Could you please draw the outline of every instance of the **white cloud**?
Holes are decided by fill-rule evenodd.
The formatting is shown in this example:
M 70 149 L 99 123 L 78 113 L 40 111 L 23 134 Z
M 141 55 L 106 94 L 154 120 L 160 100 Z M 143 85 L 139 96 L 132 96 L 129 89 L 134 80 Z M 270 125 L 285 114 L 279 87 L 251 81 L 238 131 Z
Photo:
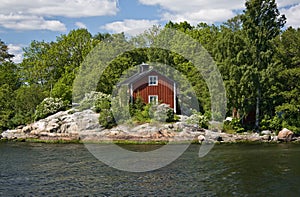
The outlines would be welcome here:
M 283 8 L 283 7 L 295 5 L 300 3 L 300 0 L 279 0 L 275 1 L 277 2 L 279 8 Z
M 16 0 L 2 0 L 0 6 L 0 12 L 3 14 L 16 13 L 20 12 L 26 14 L 30 14 L 42 16 L 53 16 L 76 17 L 88 17 L 95 16 L 114 15 L 118 12 L 117 4 L 117 0 L 42 0 L 44 1 L 38 0 L 28 0 L 24 1 Z
M 209 10 L 201 10 L 197 12 L 187 13 L 175 14 L 169 13 L 167 12 L 163 14 L 163 20 L 167 20 L 166 21 L 170 20 L 174 22 L 178 22 L 187 21 L 193 25 L 197 25 L 200 22 L 205 22 L 209 24 L 211 24 L 217 22 L 222 22 L 235 16 L 235 12 L 234 14 L 232 11 L 224 9 L 213 9 Z
M 142 33 L 146 30 L 158 24 L 158 21 L 156 20 L 126 20 L 122 21 L 119 21 L 111 23 L 109 23 L 101 27 L 101 28 L 114 33 L 119 33 L 123 32 L 127 34 L 133 36 Z
M 75 25 L 79 28 L 87 29 L 87 27 L 84 23 L 80 22 L 76 22 Z
M 64 24 L 59 21 L 55 20 L 46 20 L 42 17 L 29 15 L 15 14 L 6 15 L 0 14 L 0 25 L 4 27 L 9 29 L 22 30 L 43 30 L 58 31 L 62 32 L 66 31 L 66 28 Z
M 287 9 L 282 9 L 281 12 L 283 15 L 284 13 L 287 18 L 287 22 L 286 26 L 289 27 L 287 26 L 291 26 L 295 28 L 296 28 L 300 27 L 300 4 L 299 4 L 297 5 L 296 5 Z
M 195 12 L 200 10 L 211 9 L 227 9 L 229 10 L 240 9 L 244 8 L 244 1 L 238 0 L 232 0 L 228 1 L 220 0 L 190 0 L 186 1 L 178 0 L 150 0 L 152 1 L 146 0 L 139 0 L 140 3 L 147 5 L 158 5 L 167 10 L 178 12 L 187 12 L 191 11 Z
M 40 30 L 42 29 L 54 31 L 65 31 L 66 29 L 65 25 L 60 21 L 56 19 L 52 19 L 50 20 L 45 18 L 66 17 L 74 18 L 87 17 L 110 15 L 115 15 L 118 11 L 117 0 L 28 0 L 24 1 L 16 0 L 2 0 L 0 4 L 0 25 L 6 28 L 12 29 L 23 30 Z
M 201 22 L 213 23 L 220 22 L 224 22 L 236 15 L 235 11 L 245 10 L 245 0 L 231 0 L 227 1 L 223 0 L 188 0 L 184 1 L 180 0 L 139 0 L 139 2 L 145 5 L 152 5 L 150 6 L 159 5 L 162 9 L 162 20 L 167 21 L 171 20 L 177 22 L 187 21 L 193 25 L 195 25 Z M 300 21 L 300 10 L 299 8 L 300 0 L 277 0 L 278 6 L 282 14 L 285 14 L 288 19 L 287 25 L 291 25 L 294 27 L 299 27 Z
M 177 0 L 150 0 L 152 1 L 144 0 L 139 0 L 140 3 L 147 5 L 158 5 L 163 8 L 162 15 L 162 20 L 169 21 L 169 20 L 177 22 L 187 21 L 193 25 L 195 25 L 201 22 L 213 23 L 218 22 L 222 22 L 226 21 L 236 15 L 233 10 L 240 10 L 244 8 L 244 1 L 238 0 L 232 0 L 228 1 L 220 0 L 191 0 L 187 1 Z
M 9 44 L 8 47 L 8 51 L 11 55 L 12 54 L 16 56 L 12 59 L 14 61 L 12 62 L 18 63 L 22 62 L 23 58 L 23 49 L 22 51 L 23 45 L 17 45 Z

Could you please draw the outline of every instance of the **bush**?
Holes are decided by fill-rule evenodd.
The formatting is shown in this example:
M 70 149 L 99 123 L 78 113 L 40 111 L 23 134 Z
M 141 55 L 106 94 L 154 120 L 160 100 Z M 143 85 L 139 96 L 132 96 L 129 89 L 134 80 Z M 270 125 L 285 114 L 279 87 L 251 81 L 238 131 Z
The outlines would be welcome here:
M 265 129 L 271 130 L 277 132 L 279 132 L 281 129 L 286 128 L 293 131 L 295 133 L 300 133 L 300 114 L 299 110 L 300 106 L 293 105 L 289 104 L 283 104 L 283 105 L 276 107 L 276 115 L 273 117 L 265 116 L 261 122 L 260 126 L 262 130 L 267 130 Z
M 165 104 L 154 105 L 149 103 L 150 104 L 146 104 L 139 98 L 138 97 L 134 103 L 130 105 L 130 114 L 131 116 L 134 121 L 142 123 L 154 121 L 165 122 L 173 122 L 178 120 L 178 118 L 174 113 L 173 109 L 170 108 L 169 105 Z
M 34 119 L 37 120 L 41 119 L 58 112 L 61 111 L 66 110 L 68 106 L 63 100 L 59 98 L 55 98 L 49 97 L 50 98 L 45 98 L 36 108 L 35 112 Z
M 116 125 L 116 123 L 113 116 L 112 111 L 109 109 L 102 109 L 100 112 L 99 120 L 99 124 L 103 126 L 104 128 L 109 129 Z
M 173 109 L 170 108 L 169 105 L 165 104 L 161 104 L 157 105 L 154 105 L 150 108 L 152 112 L 154 120 L 162 122 L 172 122 L 176 119 L 174 117 L 174 113 Z
M 274 116 L 273 118 L 268 117 L 270 116 L 266 116 L 261 120 L 260 125 L 261 130 L 268 130 L 277 131 L 277 132 L 281 130 L 282 128 L 282 121 L 278 116 Z
M 241 133 L 245 131 L 245 129 L 243 128 L 240 120 L 236 118 L 232 119 L 232 121 L 225 121 L 223 125 L 223 130 L 228 133 L 232 133 L 236 132 L 237 133 Z
M 189 117 L 188 117 L 186 122 L 189 124 L 197 125 L 201 128 L 203 128 L 208 129 L 209 125 L 209 119 L 208 115 L 202 115 L 202 113 L 201 112 L 193 111 L 193 114 Z
M 108 129 L 109 128 L 111 128 L 116 125 L 116 124 L 111 108 L 111 95 L 99 92 L 94 92 L 93 90 L 93 92 L 86 94 L 84 98 L 80 103 L 79 109 L 80 108 L 81 110 L 90 109 L 91 109 L 100 114 L 99 119 L 99 124 Z
M 93 92 L 87 93 L 86 93 L 84 98 L 80 101 L 79 106 L 79 110 L 82 110 L 91 109 L 98 113 L 100 112 L 102 108 L 108 109 L 110 107 L 111 97 L 110 95 L 99 92 L 91 91 Z
M 273 118 L 277 117 L 278 121 L 281 122 L 281 128 L 279 129 L 286 128 L 287 128 L 291 130 L 295 133 L 300 133 L 300 105 L 296 105 L 287 103 L 280 106 L 276 107 L 276 114 L 278 115 Z

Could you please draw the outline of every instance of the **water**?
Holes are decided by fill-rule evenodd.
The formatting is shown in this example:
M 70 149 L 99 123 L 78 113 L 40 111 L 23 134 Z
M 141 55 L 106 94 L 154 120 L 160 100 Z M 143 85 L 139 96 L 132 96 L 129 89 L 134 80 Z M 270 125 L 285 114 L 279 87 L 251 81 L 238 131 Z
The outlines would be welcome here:
M 199 145 L 192 145 L 178 160 L 163 168 L 152 172 L 140 173 L 131 173 L 116 170 L 107 166 L 93 157 L 82 144 L 50 144 L 28 143 L 0 143 L 0 196 L 7 196 L 114 196 L 300 196 L 300 145 L 285 144 L 273 145 L 218 145 L 204 158 L 197 157 Z M 128 145 L 128 149 L 142 150 L 155 148 L 155 146 L 145 145 Z

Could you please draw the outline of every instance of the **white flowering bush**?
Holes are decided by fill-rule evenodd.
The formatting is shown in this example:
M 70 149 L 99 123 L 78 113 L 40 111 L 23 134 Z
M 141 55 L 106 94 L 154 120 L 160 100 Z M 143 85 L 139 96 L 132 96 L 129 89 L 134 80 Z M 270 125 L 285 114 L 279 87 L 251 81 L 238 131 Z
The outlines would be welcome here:
M 170 122 L 174 121 L 174 114 L 173 109 L 170 108 L 169 105 L 165 104 L 158 104 L 160 105 L 155 105 L 150 108 L 152 112 L 151 114 L 153 114 L 153 118 L 158 121 L 165 122 Z
M 101 108 L 109 109 L 110 107 L 111 95 L 106 94 L 101 92 L 91 91 L 93 92 L 87 93 L 86 92 L 85 96 L 79 104 L 79 109 L 82 110 L 91 109 L 99 113 L 101 110 Z
M 192 115 L 191 116 L 187 118 L 186 123 L 189 124 L 193 125 L 197 125 L 201 128 L 205 128 L 207 129 L 209 125 L 209 119 L 207 115 L 203 115 L 199 112 L 194 111 Z
M 55 98 L 49 97 L 50 98 L 45 98 L 36 108 L 34 117 L 36 121 L 37 120 L 41 119 L 58 112 L 61 111 L 66 110 L 68 106 L 63 100 L 59 98 Z
M 100 114 L 99 119 L 99 124 L 106 128 L 110 128 L 114 126 L 115 126 L 115 120 L 112 113 L 111 106 L 111 102 L 112 98 L 111 95 L 100 92 L 93 91 L 89 93 L 86 93 L 84 98 L 83 98 L 79 104 L 79 110 L 83 110 L 90 109 Z

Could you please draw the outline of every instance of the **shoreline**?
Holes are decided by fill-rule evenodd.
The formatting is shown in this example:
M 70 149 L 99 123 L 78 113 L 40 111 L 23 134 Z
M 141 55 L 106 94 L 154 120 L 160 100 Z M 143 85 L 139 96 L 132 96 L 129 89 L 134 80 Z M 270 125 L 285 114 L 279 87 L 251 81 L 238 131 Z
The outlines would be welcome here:
M 187 124 L 185 121 L 181 121 L 172 123 L 160 123 L 156 122 L 133 125 L 122 124 L 110 129 L 106 129 L 101 126 L 98 121 L 99 115 L 91 110 L 85 110 L 72 113 L 68 111 L 62 111 L 48 117 L 27 125 L 20 126 L 13 130 L 7 130 L 0 134 L 0 142 L 5 141 L 32 142 L 64 144 L 71 143 L 95 143 L 142 144 L 151 144 L 186 143 L 200 144 L 207 142 L 217 144 L 246 144 L 273 143 L 273 144 L 285 142 L 300 143 L 300 136 L 295 136 L 293 132 L 286 129 L 281 130 L 278 135 L 271 131 L 263 131 L 260 133 L 255 133 L 249 132 L 232 134 L 223 132 L 219 129 L 211 130 L 200 128 L 196 125 Z
M 197 144 L 201 145 L 203 142 L 202 143 L 197 140 L 189 141 L 169 141 L 171 142 L 164 140 L 160 141 L 150 140 L 146 140 L 142 141 L 138 140 L 105 140 L 92 141 L 72 140 L 53 139 L 51 140 L 47 139 L 25 138 L 9 139 L 5 138 L 1 138 L 0 143 L 10 142 L 23 143 L 32 143 L 53 144 L 105 144 L 109 144 L 132 145 L 160 145 L 175 144 L 173 145 L 180 144 Z M 254 144 L 252 145 L 259 144 L 300 144 L 300 141 L 296 140 L 293 140 L 289 142 L 281 141 L 259 141 L 243 140 L 239 140 L 237 141 L 226 141 L 228 142 L 220 141 L 214 141 L 212 142 L 216 145 L 221 145 L 242 144 L 240 145 L 247 144 Z

